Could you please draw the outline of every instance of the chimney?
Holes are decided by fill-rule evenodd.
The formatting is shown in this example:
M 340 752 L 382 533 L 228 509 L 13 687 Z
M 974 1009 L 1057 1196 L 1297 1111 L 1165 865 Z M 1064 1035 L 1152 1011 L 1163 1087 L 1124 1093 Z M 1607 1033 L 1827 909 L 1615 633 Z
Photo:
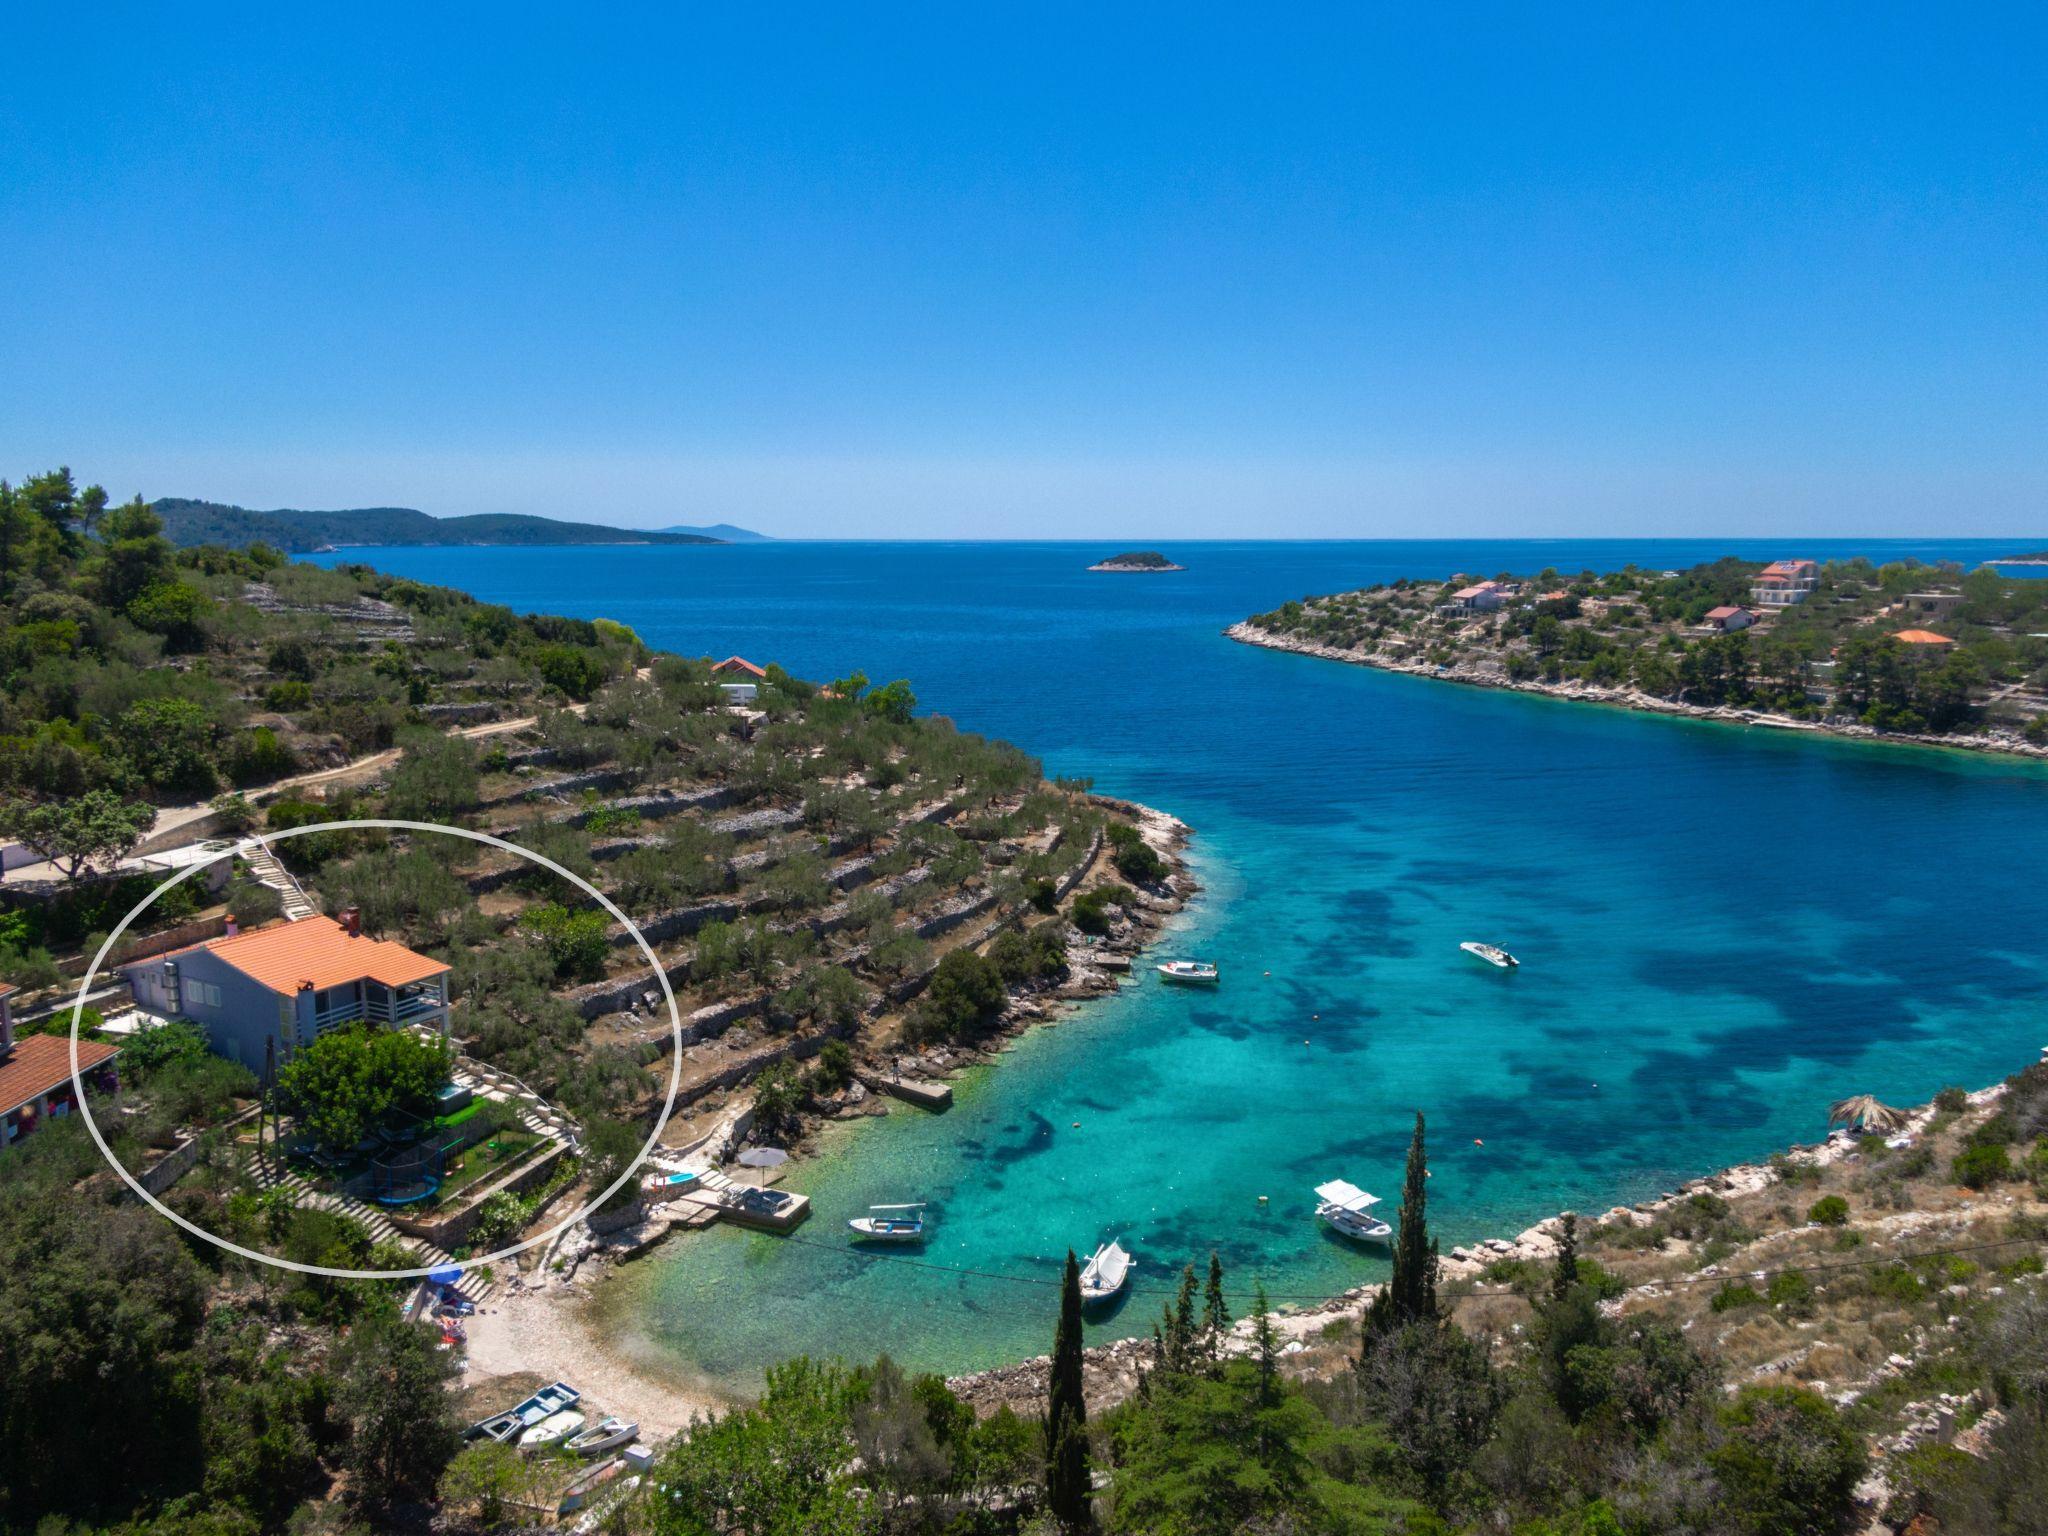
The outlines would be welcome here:
M 351 905 L 342 909 L 339 915 L 341 923 L 350 937 L 359 937 L 361 933 L 361 918 L 359 906 Z
M 237 936 L 239 931 L 238 923 L 233 914 L 229 912 L 224 919 L 224 936 L 231 938 Z

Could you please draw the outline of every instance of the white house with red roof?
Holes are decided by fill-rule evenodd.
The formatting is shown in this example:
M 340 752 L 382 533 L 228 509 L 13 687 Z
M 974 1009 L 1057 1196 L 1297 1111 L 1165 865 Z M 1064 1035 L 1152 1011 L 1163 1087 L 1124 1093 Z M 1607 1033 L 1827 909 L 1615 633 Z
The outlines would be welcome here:
M 279 1062 L 330 1029 L 360 1021 L 385 1026 L 418 1025 L 449 1034 L 448 966 L 396 943 L 364 936 L 355 908 L 337 918 L 315 915 L 221 938 L 122 967 L 138 1007 L 159 1017 L 189 1019 L 203 1027 L 213 1051 L 260 1073 L 272 1058 Z
M 16 1039 L 11 1000 L 17 988 L 0 982 L 0 1148 L 11 1147 L 49 1119 L 66 1116 L 76 1108 L 69 1034 L 38 1034 Z M 113 1063 L 118 1047 L 81 1038 L 78 1048 L 80 1075 L 89 1087 L 110 1092 L 116 1085 Z
M 720 679 L 719 685 L 728 704 L 739 705 L 752 704 L 757 699 L 759 683 L 766 679 L 766 669 L 734 654 L 713 665 L 711 670 L 714 677 Z
M 1754 621 L 1754 615 L 1746 608 L 1730 605 L 1722 605 L 1708 611 L 1703 622 L 1706 627 L 1721 633 L 1732 633 L 1749 627 Z
M 1489 612 L 1498 610 L 1507 602 L 1509 594 L 1506 588 L 1497 581 L 1487 580 L 1457 590 L 1451 596 L 1449 605 L 1461 612 Z
M 1819 567 L 1815 561 L 1803 559 L 1773 561 L 1759 573 L 1752 588 L 1752 597 L 1760 604 L 1776 607 L 1789 606 L 1802 602 L 1818 587 Z

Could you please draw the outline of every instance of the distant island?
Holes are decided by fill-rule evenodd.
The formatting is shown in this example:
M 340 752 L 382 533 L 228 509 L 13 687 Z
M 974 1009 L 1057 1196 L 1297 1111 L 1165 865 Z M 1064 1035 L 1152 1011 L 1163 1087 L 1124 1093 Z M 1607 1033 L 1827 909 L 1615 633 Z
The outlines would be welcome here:
M 2006 566 L 2048 566 L 2048 549 L 2028 552 L 1998 559 L 1990 562 L 1995 565 Z
M 727 540 L 707 533 L 627 529 L 520 514 L 489 514 L 436 518 L 412 508 L 384 507 L 321 511 L 286 509 L 263 511 L 194 499 L 166 497 L 151 504 L 172 544 L 183 548 L 209 544 L 241 549 L 261 542 L 286 553 L 304 553 L 345 546 L 521 546 L 654 544 L 671 545 L 718 544 Z
M 670 534 L 693 535 L 725 543 L 745 543 L 774 542 L 773 537 L 726 522 L 705 526 L 671 525 L 656 531 Z
M 1242 642 L 1432 677 L 1671 714 L 2042 755 L 2048 752 L 2048 582 L 1907 561 L 1879 567 L 1864 559 L 1823 563 L 1797 558 L 1764 563 L 1725 559 L 1675 572 L 1558 573 L 1412 580 L 1294 601 L 1233 626 L 1225 634 Z
M 1145 550 L 1120 553 L 1087 568 L 1092 572 L 1119 573 L 1149 573 L 1182 571 L 1184 567 L 1175 563 L 1158 551 Z

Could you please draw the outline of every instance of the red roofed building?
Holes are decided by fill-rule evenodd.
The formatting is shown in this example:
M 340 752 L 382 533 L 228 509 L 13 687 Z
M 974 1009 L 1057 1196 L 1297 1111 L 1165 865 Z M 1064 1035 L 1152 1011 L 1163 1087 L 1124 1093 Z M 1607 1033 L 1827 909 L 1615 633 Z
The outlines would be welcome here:
M 1732 633 L 1748 627 L 1753 623 L 1754 617 L 1747 609 L 1737 606 L 1724 605 L 1709 610 L 1704 619 L 1705 625 L 1722 633 Z
M 11 1146 L 37 1128 L 45 1119 L 67 1115 L 76 1107 L 76 1095 L 71 1078 L 71 1057 L 69 1035 L 33 1035 L 16 1041 L 10 1001 L 17 988 L 0 983 L 0 1148 Z M 116 1085 L 112 1063 L 118 1052 L 117 1047 L 81 1038 L 78 1049 L 81 1077 L 90 1087 L 111 1091 Z
M 741 657 L 734 655 L 714 664 L 711 669 L 714 675 L 750 678 L 757 682 L 766 679 L 766 670 Z
M 1451 605 L 1466 612 L 1483 612 L 1497 610 L 1506 604 L 1507 594 L 1499 582 L 1488 580 L 1460 589 L 1452 594 Z
M 1900 632 L 1895 636 L 1899 641 L 1907 645 L 1932 650 L 1946 650 L 1952 648 L 1956 642 L 1951 638 L 1938 633 L 1922 629 L 1909 629 Z
M 1813 560 L 1780 560 L 1767 565 L 1755 580 L 1752 590 L 1754 601 L 1769 606 L 1789 606 L 1804 601 L 1818 585 L 1819 568 Z
M 187 1018 L 203 1026 L 213 1050 L 260 1073 L 273 1057 L 278 1062 L 330 1029 L 358 1021 L 382 1025 L 416 1024 L 449 1033 L 448 966 L 396 943 L 364 936 L 353 908 L 339 919 L 317 915 L 221 938 L 123 967 L 138 1007 L 165 1018 Z

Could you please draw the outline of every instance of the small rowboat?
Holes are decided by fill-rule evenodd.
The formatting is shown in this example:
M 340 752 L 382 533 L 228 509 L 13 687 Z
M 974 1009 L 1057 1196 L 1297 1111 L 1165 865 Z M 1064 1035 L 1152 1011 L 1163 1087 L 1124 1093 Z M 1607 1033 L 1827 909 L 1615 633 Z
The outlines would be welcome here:
M 1515 956 L 1495 945 L 1476 941 L 1465 941 L 1460 944 L 1461 949 L 1498 968 L 1507 969 L 1518 967 L 1519 963 Z
M 848 1225 L 855 1235 L 855 1240 L 896 1243 L 921 1243 L 925 1234 L 924 1203 L 870 1206 L 867 1216 L 850 1219 Z
M 594 1457 L 629 1443 L 638 1435 L 638 1424 L 615 1416 L 608 1416 L 595 1425 L 584 1429 L 568 1438 L 564 1443 L 564 1448 L 575 1455 Z
M 1154 968 L 1165 982 L 1184 985 L 1213 986 L 1220 980 L 1217 966 L 1212 963 L 1184 960 L 1171 960 L 1158 965 Z
M 542 1420 L 519 1437 L 518 1444 L 522 1450 L 539 1450 L 555 1444 L 579 1431 L 585 1423 L 585 1415 L 576 1410 L 564 1410 Z
M 1107 1302 L 1121 1292 L 1127 1283 L 1134 1260 L 1117 1239 L 1096 1248 L 1080 1273 L 1079 1285 L 1083 1306 Z

